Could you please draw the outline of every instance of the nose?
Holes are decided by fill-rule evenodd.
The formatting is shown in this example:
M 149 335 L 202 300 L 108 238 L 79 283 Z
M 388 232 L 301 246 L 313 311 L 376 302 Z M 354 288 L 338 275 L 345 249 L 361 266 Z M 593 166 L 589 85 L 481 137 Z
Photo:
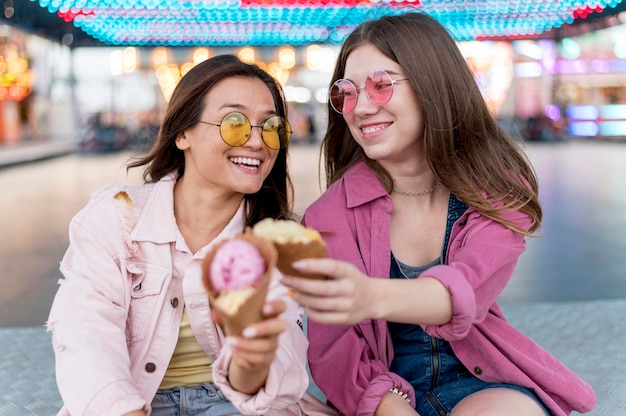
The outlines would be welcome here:
M 248 139 L 244 145 L 247 147 L 256 149 L 261 148 L 265 146 L 262 137 L 262 126 L 251 126 L 251 130 Z
M 369 96 L 364 86 L 357 89 L 357 94 L 355 106 L 353 112 L 360 114 L 365 114 L 374 113 L 378 110 L 380 106 L 374 103 Z

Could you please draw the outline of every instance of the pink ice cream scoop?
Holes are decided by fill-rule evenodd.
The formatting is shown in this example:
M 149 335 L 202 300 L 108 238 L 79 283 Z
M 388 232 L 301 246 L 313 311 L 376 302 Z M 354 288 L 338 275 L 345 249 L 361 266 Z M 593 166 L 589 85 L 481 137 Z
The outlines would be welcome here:
M 253 286 L 259 281 L 265 271 L 265 261 L 255 246 L 248 242 L 240 239 L 233 239 L 223 244 L 217 251 L 210 265 L 210 277 L 212 286 L 216 291 L 233 290 L 241 289 Z

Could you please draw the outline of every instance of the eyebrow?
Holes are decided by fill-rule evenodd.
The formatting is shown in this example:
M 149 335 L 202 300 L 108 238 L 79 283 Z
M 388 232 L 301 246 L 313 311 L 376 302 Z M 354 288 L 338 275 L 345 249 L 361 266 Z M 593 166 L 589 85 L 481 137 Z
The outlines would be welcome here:
M 378 71 L 384 71 L 393 76 L 407 76 L 402 74 L 401 73 L 394 70 L 383 69 L 379 68 L 369 72 L 367 75 L 368 76 L 372 73 Z M 352 79 L 345 76 L 345 72 L 344 71 L 344 76 L 341 78 L 339 79 L 345 79 L 350 81 L 354 83 L 354 82 Z
M 239 111 L 243 113 L 245 111 L 243 110 L 248 110 L 249 108 L 241 104 L 232 104 L 226 103 L 219 107 L 218 110 L 227 109 L 231 109 Z M 269 110 L 265 111 L 265 114 L 269 116 L 277 115 L 278 113 L 275 109 L 273 110 Z

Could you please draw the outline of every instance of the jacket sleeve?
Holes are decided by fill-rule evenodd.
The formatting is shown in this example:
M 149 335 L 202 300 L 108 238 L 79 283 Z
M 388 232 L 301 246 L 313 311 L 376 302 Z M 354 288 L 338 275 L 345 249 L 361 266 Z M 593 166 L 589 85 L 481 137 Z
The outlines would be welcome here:
M 422 276 L 430 276 L 436 278 L 447 288 L 451 295 L 453 315 L 451 321 L 443 325 L 424 325 L 425 331 L 431 335 L 451 341 L 459 340 L 467 335 L 473 325 L 484 321 L 491 308 L 510 280 L 520 255 L 525 251 L 525 237 L 486 217 L 471 209 L 453 225 L 446 264 L 436 266 L 424 272 Z M 511 212 L 505 216 L 526 230 L 530 225 L 530 217 L 520 212 Z
M 57 384 L 66 409 L 73 415 L 119 415 L 137 409 L 148 410 L 148 405 L 131 381 L 130 360 L 125 336 L 126 306 L 129 296 L 124 277 L 116 258 L 100 239 L 101 234 L 84 222 L 86 213 L 81 212 L 70 223 L 70 245 L 61 263 L 61 270 L 64 276 L 54 300 L 47 324 L 48 330 L 52 332 L 52 338 L 55 355 Z M 108 225 L 107 218 L 98 218 Z M 113 216 L 113 224 L 117 221 Z
M 383 335 L 387 333 L 385 322 L 367 320 L 351 326 L 324 325 L 308 320 L 308 333 L 310 342 L 309 355 L 309 364 L 313 379 L 332 405 L 345 415 L 373 415 L 384 394 L 394 387 L 409 395 L 412 404 L 415 405 L 414 390 L 406 380 L 388 370 L 393 356 L 393 349 L 390 338 Z M 353 217 L 342 207 L 328 207 L 327 198 L 336 201 L 344 201 L 341 197 L 331 194 L 338 191 L 336 186 L 307 210 L 303 223 L 320 231 L 328 247 L 329 256 L 352 263 L 363 272 L 367 273 L 356 235 L 356 227 Z M 332 219 L 329 219 L 328 212 L 334 212 Z
M 308 388 L 309 380 L 306 366 L 308 342 L 302 327 L 302 318 L 301 307 L 288 296 L 286 288 L 280 282 L 281 273 L 275 270 L 268 295 L 269 300 L 279 298 L 285 301 L 287 305 L 286 311 L 280 316 L 288 322 L 287 328 L 279 337 L 279 344 L 274 361 L 271 365 L 265 385 L 254 395 L 244 394 L 233 389 L 228 382 L 228 370 L 232 355 L 232 350 L 228 343 L 224 345 L 213 367 L 213 375 L 215 384 L 223 391 L 225 395 L 242 413 L 258 415 L 264 414 L 276 409 L 284 409 L 300 400 Z

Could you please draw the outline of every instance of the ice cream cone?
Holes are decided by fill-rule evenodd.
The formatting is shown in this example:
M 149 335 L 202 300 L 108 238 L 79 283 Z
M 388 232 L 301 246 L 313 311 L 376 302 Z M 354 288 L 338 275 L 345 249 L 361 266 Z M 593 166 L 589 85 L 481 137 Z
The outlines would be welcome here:
M 228 294 L 219 292 L 212 287 L 210 275 L 211 271 L 210 265 L 218 249 L 229 240 L 225 240 L 215 245 L 207 254 L 202 265 L 203 274 L 202 278 L 209 297 L 209 302 L 212 309 L 216 310 L 220 320 L 222 328 L 226 335 L 240 335 L 244 328 L 263 319 L 261 310 L 265 301 L 271 278 L 272 271 L 276 265 L 278 255 L 276 249 L 269 241 L 249 233 L 243 233 L 233 238 L 245 240 L 255 246 L 265 261 L 265 271 L 260 279 L 254 287 L 237 290 L 231 290 Z M 230 298 L 229 305 L 223 306 L 223 296 Z
M 317 230 L 303 225 L 293 220 L 277 220 L 266 218 L 255 225 L 252 230 L 254 234 L 265 238 L 272 242 L 278 251 L 278 256 L 277 267 L 283 274 L 305 278 L 322 280 L 327 278 L 322 275 L 302 273 L 291 266 L 293 262 L 307 258 L 327 258 L 327 249 L 326 244 Z
M 283 274 L 305 278 L 323 280 L 327 278 L 323 275 L 303 273 L 295 269 L 291 266 L 293 262 L 307 258 L 327 258 L 327 250 L 326 245 L 323 240 L 313 240 L 305 243 L 297 242 L 280 243 L 276 242 L 274 244 L 278 252 L 278 258 L 277 267 Z

